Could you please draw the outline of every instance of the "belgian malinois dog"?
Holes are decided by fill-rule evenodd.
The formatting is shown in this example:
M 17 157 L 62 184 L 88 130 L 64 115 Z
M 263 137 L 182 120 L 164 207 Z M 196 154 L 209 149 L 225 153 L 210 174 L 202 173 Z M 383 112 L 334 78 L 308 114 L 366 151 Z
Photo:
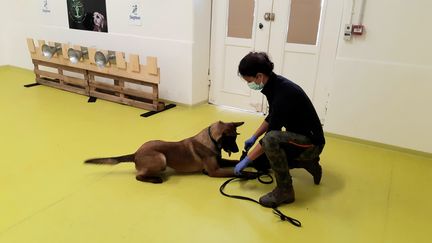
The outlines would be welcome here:
M 171 142 L 156 140 L 149 141 L 143 144 L 135 153 L 116 157 L 88 159 L 84 163 L 95 164 L 105 164 L 114 165 L 123 162 L 134 162 L 137 172 L 136 179 L 143 182 L 162 183 L 163 181 L 161 174 L 168 166 L 178 172 L 199 172 L 203 171 L 211 177 L 230 177 L 234 176 L 234 172 L 233 167 L 239 160 L 232 160 L 222 159 L 221 154 L 222 149 L 230 155 L 239 151 L 236 140 L 238 134 L 236 128 L 245 123 L 243 122 L 234 122 L 226 123 L 218 121 L 205 128 L 195 136 L 176 142 Z

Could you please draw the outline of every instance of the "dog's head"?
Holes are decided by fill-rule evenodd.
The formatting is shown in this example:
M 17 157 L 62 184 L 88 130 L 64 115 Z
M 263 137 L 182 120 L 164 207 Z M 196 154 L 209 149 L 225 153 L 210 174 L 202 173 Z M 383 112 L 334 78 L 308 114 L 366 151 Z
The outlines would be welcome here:
M 94 30 L 100 31 L 104 28 L 105 24 L 105 19 L 104 15 L 98 12 L 94 12 L 93 14 L 93 18 Z
M 235 122 L 225 123 L 221 121 L 219 121 L 211 125 L 212 135 L 215 140 L 221 149 L 222 149 L 230 155 L 231 155 L 232 152 L 235 153 L 239 151 L 239 149 L 236 143 L 236 139 L 238 134 L 236 128 L 244 124 L 244 122 Z

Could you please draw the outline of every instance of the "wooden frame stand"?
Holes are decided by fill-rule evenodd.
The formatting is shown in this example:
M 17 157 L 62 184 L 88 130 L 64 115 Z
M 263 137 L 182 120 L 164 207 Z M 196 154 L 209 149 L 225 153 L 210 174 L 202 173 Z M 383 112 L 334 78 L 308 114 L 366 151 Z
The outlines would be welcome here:
M 86 58 L 82 58 L 76 63 L 72 63 L 69 59 L 68 50 L 71 48 L 78 51 L 82 50 L 82 46 L 75 46 L 71 47 L 67 44 L 51 43 L 48 46 L 61 46 L 61 51 L 60 49 L 49 58 L 45 57 L 42 51 L 45 41 L 39 39 L 37 48 L 33 39 L 28 38 L 27 43 L 34 67 L 34 71 L 37 83 L 72 92 L 92 97 L 95 97 L 140 108 L 152 111 L 161 111 L 165 109 L 165 104 L 159 100 L 158 93 L 158 87 L 160 80 L 160 70 L 157 66 L 157 57 L 147 57 L 147 61 L 146 65 L 140 65 L 139 56 L 133 54 L 129 55 L 129 62 L 126 62 L 123 52 L 115 52 L 115 64 L 108 63 L 102 67 L 97 66 L 95 62 L 96 49 L 92 48 L 87 49 Z M 101 53 L 107 53 L 105 50 Z

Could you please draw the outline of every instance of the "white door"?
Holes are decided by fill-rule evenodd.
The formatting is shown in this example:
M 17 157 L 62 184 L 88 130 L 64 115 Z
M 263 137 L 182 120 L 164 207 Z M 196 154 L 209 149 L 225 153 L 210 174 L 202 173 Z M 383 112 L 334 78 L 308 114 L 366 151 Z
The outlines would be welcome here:
M 213 1 L 212 16 L 212 37 L 211 68 L 210 72 L 211 82 L 209 101 L 215 104 L 222 105 L 260 112 L 263 111 L 263 97 L 261 93 L 249 89 L 245 82 L 237 74 L 237 70 L 239 62 L 246 54 L 253 50 L 260 51 L 267 51 L 268 47 L 268 38 L 270 34 L 270 22 L 259 21 L 266 12 L 271 12 L 272 6 L 272 0 L 217 0 Z M 261 29 L 259 23 L 263 23 Z
M 237 74 L 238 64 L 242 57 L 252 50 L 268 52 L 275 65 L 274 72 L 282 75 L 300 85 L 305 91 L 314 103 L 320 116 L 324 116 L 328 94 L 328 90 L 317 84 L 319 69 L 324 67 L 326 63 L 334 63 L 334 56 L 320 57 L 324 30 L 334 33 L 327 41 L 333 43 L 337 43 L 340 24 L 335 27 L 324 28 L 327 1 L 323 0 L 217 0 L 213 2 L 211 68 L 210 72 L 211 84 L 209 98 L 210 103 L 229 106 L 252 111 L 266 111 L 265 98 L 260 92 L 250 90 L 245 83 Z M 342 0 L 334 0 L 332 8 L 342 8 Z M 326 21 L 334 26 L 335 21 Z M 339 15 L 343 12 L 332 11 Z

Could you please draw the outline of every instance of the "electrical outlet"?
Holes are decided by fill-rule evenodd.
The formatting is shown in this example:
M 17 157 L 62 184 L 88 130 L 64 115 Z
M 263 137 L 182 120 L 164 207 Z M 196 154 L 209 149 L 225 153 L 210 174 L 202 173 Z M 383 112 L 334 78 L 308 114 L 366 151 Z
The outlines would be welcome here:
M 351 24 L 347 24 L 345 25 L 344 34 L 344 40 L 348 41 L 351 40 L 352 36 L 352 26 Z

